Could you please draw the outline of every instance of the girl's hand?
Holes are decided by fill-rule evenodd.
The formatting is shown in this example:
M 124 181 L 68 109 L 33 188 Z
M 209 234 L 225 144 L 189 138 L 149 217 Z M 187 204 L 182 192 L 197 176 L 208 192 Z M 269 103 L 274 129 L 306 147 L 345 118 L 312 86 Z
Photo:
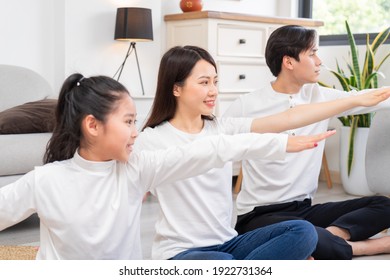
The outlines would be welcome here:
M 335 134 L 337 130 L 329 130 L 329 131 L 319 134 L 315 135 L 303 136 L 289 136 L 288 138 L 287 147 L 286 151 L 291 153 L 294 152 L 299 152 L 305 150 L 314 148 L 318 146 L 318 142 L 323 140 Z
M 390 87 L 385 87 L 375 90 L 356 96 L 358 98 L 360 106 L 363 106 L 368 107 L 376 105 L 381 102 L 389 98 L 390 96 Z

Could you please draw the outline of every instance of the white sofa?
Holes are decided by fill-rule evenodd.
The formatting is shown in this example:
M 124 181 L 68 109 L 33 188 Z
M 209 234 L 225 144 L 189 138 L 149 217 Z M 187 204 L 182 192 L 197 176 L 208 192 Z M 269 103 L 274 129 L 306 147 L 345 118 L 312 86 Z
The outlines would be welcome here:
M 43 157 L 46 145 L 51 136 L 50 132 L 44 133 L 3 134 L 0 134 L 0 187 L 12 182 L 34 168 L 34 166 L 43 165 Z M 19 66 L 5 65 L 0 65 L 0 114 L 6 110 L 25 103 L 50 98 L 57 98 L 49 84 L 44 78 L 34 71 Z

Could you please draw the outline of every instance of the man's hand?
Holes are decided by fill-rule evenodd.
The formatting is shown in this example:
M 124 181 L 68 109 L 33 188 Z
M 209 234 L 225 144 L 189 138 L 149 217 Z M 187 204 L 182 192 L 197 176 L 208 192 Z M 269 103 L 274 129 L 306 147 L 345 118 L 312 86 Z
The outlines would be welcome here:
M 362 106 L 368 107 L 376 105 L 381 102 L 389 98 L 390 96 L 390 87 L 385 87 L 378 89 L 356 96 L 361 107 Z

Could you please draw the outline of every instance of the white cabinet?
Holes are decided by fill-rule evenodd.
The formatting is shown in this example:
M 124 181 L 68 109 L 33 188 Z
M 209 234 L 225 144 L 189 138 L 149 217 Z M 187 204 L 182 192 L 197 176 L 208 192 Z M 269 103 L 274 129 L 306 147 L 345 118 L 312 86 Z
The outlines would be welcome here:
M 298 24 L 313 28 L 323 25 L 323 22 L 303 19 L 298 19 L 276 18 L 221 12 L 207 11 L 194 12 L 170 15 L 166 15 L 164 18 L 166 22 L 167 49 L 179 45 L 195 45 L 208 50 L 215 60 L 217 64 L 219 80 L 219 100 L 216 109 L 215 114 L 220 115 L 224 112 L 233 100 L 237 98 L 240 94 L 249 92 L 262 87 L 273 78 L 265 62 L 265 46 L 270 33 L 280 26 L 287 24 Z

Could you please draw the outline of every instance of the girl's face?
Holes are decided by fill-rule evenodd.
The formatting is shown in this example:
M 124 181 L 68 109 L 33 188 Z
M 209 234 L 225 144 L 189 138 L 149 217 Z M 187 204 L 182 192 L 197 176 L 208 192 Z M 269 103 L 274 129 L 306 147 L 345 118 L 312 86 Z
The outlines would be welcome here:
M 200 115 L 212 115 L 215 106 L 218 93 L 217 86 L 218 79 L 216 71 L 213 65 L 204 60 L 200 60 L 195 65 L 190 74 L 186 79 L 183 86 L 175 86 L 174 91 L 174 95 L 176 96 L 178 104 L 178 110 L 191 114 L 195 116 Z
M 321 61 L 317 54 L 318 49 L 316 46 L 303 52 L 299 54 L 300 61 L 294 61 L 294 73 L 295 77 L 299 82 L 303 84 L 310 83 L 314 83 L 318 82 L 319 77 L 320 73 Z
M 132 99 L 128 94 L 123 94 L 123 97 L 118 102 L 118 106 L 115 111 L 108 115 L 106 123 L 102 124 L 101 130 L 98 141 L 99 145 L 98 150 L 102 157 L 102 160 L 117 160 L 123 162 L 127 162 L 130 154 L 132 151 L 135 140 L 138 135 L 136 124 L 136 109 Z

